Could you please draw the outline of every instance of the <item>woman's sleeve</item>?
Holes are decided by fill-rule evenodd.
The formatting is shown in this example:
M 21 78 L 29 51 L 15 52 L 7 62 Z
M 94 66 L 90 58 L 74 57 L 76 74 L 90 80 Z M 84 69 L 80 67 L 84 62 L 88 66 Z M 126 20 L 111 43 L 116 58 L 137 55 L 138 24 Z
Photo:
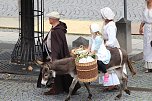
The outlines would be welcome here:
M 102 43 L 102 39 L 100 37 L 96 37 L 95 42 L 95 46 L 94 50 L 98 51 L 97 50 L 101 47 L 100 46 Z
M 112 26 L 109 26 L 107 29 L 108 37 L 108 41 L 106 41 L 106 45 L 109 46 L 113 47 L 114 45 L 115 40 L 116 42 L 116 28 Z
M 93 46 L 92 45 L 92 39 L 90 37 L 89 42 L 89 47 Z

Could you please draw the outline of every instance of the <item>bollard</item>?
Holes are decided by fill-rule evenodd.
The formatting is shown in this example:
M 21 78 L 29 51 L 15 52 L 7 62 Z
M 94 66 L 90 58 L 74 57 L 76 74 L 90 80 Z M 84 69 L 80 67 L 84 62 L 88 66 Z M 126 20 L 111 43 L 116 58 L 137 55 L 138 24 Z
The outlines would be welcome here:
M 131 38 L 132 40 L 131 35 L 131 21 L 127 20 L 126 18 L 124 18 L 120 19 L 117 23 L 116 21 L 117 31 L 117 38 L 119 42 L 121 48 L 125 49 L 127 52 L 127 53 L 131 53 L 132 51 L 132 42 Z

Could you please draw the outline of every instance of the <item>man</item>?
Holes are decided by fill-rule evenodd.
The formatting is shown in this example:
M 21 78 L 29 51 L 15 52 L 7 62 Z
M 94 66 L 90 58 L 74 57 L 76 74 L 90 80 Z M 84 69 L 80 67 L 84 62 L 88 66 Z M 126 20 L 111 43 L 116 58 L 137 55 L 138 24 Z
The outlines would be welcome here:
M 69 52 L 67 43 L 65 34 L 67 31 L 67 27 L 65 23 L 60 21 L 60 14 L 57 12 L 50 12 L 52 13 L 48 14 L 49 18 L 49 22 L 52 26 L 51 30 L 49 32 L 45 38 L 44 39 L 44 43 L 46 47 L 45 49 L 46 49 L 43 55 L 43 62 L 47 61 L 47 59 L 45 58 L 47 58 L 49 54 L 49 56 L 51 59 L 51 61 L 58 60 L 56 59 L 61 59 L 66 57 L 70 57 L 70 53 Z M 72 82 L 73 78 L 69 75 L 57 75 L 55 78 L 54 83 L 49 91 L 44 93 L 44 95 L 53 95 L 58 94 L 64 92 L 64 91 L 68 93 L 69 92 L 69 88 Z M 41 88 L 41 82 L 42 76 L 41 71 L 38 79 L 37 86 L 37 87 Z M 74 89 L 73 93 L 74 93 L 81 87 L 79 83 L 78 82 Z

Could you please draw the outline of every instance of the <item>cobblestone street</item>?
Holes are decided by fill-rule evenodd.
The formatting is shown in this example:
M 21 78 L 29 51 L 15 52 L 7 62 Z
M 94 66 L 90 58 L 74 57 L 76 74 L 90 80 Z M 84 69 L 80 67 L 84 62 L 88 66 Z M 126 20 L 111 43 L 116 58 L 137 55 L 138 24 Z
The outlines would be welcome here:
M 0 74 L 0 101 L 63 101 L 67 94 L 62 94 L 54 96 L 44 96 L 43 93 L 44 92 L 48 90 L 49 89 L 41 88 L 36 88 L 36 82 L 38 77 L 36 76 L 28 75 L 24 75 L 6 74 Z M 129 76 L 129 80 L 128 85 L 131 90 L 131 95 L 126 95 L 125 92 L 121 100 L 117 100 L 120 101 L 151 101 L 152 99 L 152 85 L 151 80 L 152 82 L 151 73 L 144 73 L 144 64 L 142 60 L 134 63 L 133 65 L 137 72 L 137 74 L 136 76 L 132 78 L 130 75 L 130 73 L 128 70 Z M 93 94 L 93 101 L 113 101 L 117 93 L 118 95 L 118 91 L 108 92 L 102 92 L 102 85 L 98 85 L 98 79 L 96 82 L 92 82 L 91 85 L 91 91 Z M 88 92 L 87 94 L 87 92 L 83 85 L 82 88 L 78 90 L 78 95 L 76 95 L 72 96 L 71 101 L 86 101 Z M 1 43 L 0 46 L 1 47 L 3 47 L 3 49 L 1 48 L 0 55 L 7 50 L 11 50 L 12 46 L 13 47 L 10 43 L 6 44 L 7 43 Z M 1 63 L 4 61 L 4 57 L 2 57 L 1 58 L 0 65 L 2 65 Z M 6 55 L 5 58 L 7 61 L 8 57 Z M 9 65 L 5 65 L 9 67 L 5 67 L 10 69 Z
M 0 101 L 63 101 L 67 94 L 66 93 L 58 95 L 52 96 L 44 96 L 43 93 L 44 92 L 48 90 L 49 89 L 41 88 L 36 88 L 36 84 L 37 76 L 20 75 L 16 75 L 10 74 L 12 75 L 4 74 L 0 74 L 0 79 L 1 77 L 0 84 Z M 129 77 L 129 82 L 128 86 L 130 87 L 145 88 L 152 88 L 152 85 L 151 80 L 152 82 L 151 74 L 147 74 L 143 73 L 143 62 L 141 61 L 134 63 L 134 67 L 137 67 L 137 75 L 133 78 Z M 96 82 L 91 83 L 91 91 L 93 95 L 93 101 L 114 101 L 114 97 L 118 94 L 118 91 L 106 92 L 102 92 L 102 86 L 98 84 L 97 80 Z M 147 91 L 140 91 L 132 90 L 131 93 L 131 95 L 126 95 L 124 92 L 122 99 L 117 101 L 151 101 L 152 99 L 152 93 Z M 87 92 L 83 85 L 81 89 L 80 88 L 77 95 L 72 96 L 71 101 L 86 101 L 87 97 Z
M 45 96 L 44 97 L 43 92 L 47 90 L 45 89 L 37 89 L 35 83 L 31 83 L 23 82 L 18 81 L 18 82 L 2 80 L 3 81 L 0 81 L 1 88 L 0 91 L 0 100 L 3 101 L 63 101 L 67 94 L 63 94 L 52 96 Z M 102 92 L 100 88 L 98 87 L 94 87 L 96 88 L 91 88 L 91 89 L 93 96 L 93 101 L 114 101 L 114 98 L 118 92 Z M 131 95 L 127 96 L 129 95 L 124 94 L 121 100 L 117 100 L 120 101 L 151 101 L 152 99 L 151 97 L 152 95 L 149 91 L 149 93 L 145 92 L 140 92 L 132 91 Z M 72 96 L 71 101 L 86 101 L 87 97 L 86 88 L 85 90 L 84 87 L 79 90 L 79 94 L 77 95 Z M 143 97 L 144 96 L 146 97 Z

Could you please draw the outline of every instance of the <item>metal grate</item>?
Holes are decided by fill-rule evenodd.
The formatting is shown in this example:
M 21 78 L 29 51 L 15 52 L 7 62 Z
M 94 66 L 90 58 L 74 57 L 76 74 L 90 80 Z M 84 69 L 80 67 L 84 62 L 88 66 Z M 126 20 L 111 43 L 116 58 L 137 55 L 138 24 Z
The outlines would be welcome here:
M 4 52 L 0 54 L 0 60 L 10 60 L 11 56 L 11 53 L 9 52 Z
M 39 73 L 39 69 L 40 70 L 38 66 L 34 65 L 30 65 L 33 67 L 33 71 L 30 71 L 27 69 L 28 65 L 21 65 L 11 64 L 10 61 L 0 61 L 0 73 L 7 73 L 11 74 L 26 75 L 36 75 L 36 77 Z
M 36 77 L 39 73 L 40 68 L 37 66 L 33 64 L 34 65 L 31 65 L 33 67 L 33 71 L 30 71 L 26 68 L 30 65 L 23 65 L 14 64 L 10 63 L 11 54 L 11 50 L 10 52 L 2 52 L 0 55 L 0 73 L 8 73 L 12 74 L 27 75 L 36 75 Z
M 30 64 L 37 59 L 42 57 L 42 53 L 43 49 L 42 39 L 44 35 L 44 0 L 19 0 L 20 7 L 19 12 L 19 38 L 12 53 L 11 57 L 11 61 L 12 63 L 25 64 Z M 35 24 L 37 27 L 38 28 L 34 28 Z

